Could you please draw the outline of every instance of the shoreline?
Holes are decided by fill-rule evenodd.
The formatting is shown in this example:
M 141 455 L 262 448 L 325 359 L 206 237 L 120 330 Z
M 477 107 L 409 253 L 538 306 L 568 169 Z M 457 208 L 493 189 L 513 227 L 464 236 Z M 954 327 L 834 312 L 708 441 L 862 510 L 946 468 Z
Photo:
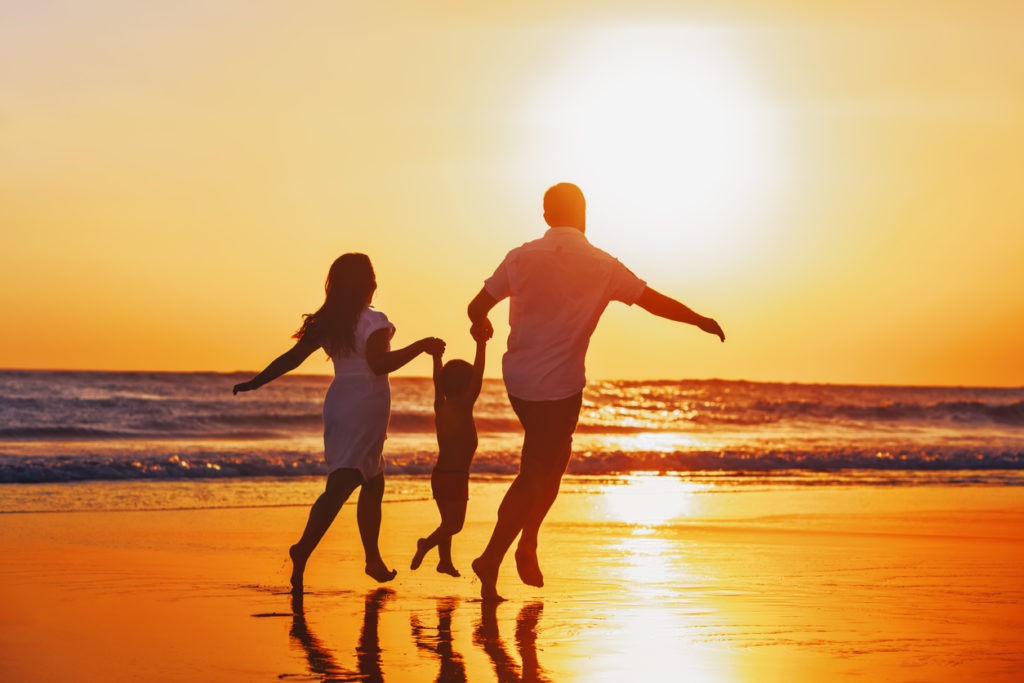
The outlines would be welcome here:
M 126 679 L 230 681 L 336 677 L 378 669 L 390 681 L 430 680 L 442 668 L 462 666 L 469 681 L 535 675 L 538 680 L 658 680 L 683 670 L 709 681 L 817 681 L 851 674 L 873 680 L 1014 680 L 1024 662 L 1024 492 L 1016 487 L 812 487 L 703 493 L 670 478 L 651 477 L 602 489 L 566 486 L 542 531 L 540 557 L 547 584 L 540 590 L 519 584 L 510 554 L 499 575 L 498 590 L 508 601 L 483 610 L 469 563 L 487 539 L 505 482 L 478 482 L 473 486 L 465 530 L 454 539 L 453 555 L 463 579 L 436 574 L 432 553 L 417 572 L 407 569 L 416 541 L 436 524 L 437 510 L 429 499 L 384 506 L 381 546 L 386 562 L 400 572 L 384 589 L 364 575 L 352 509 L 347 505 L 310 561 L 302 609 L 294 611 L 288 594 L 286 550 L 301 529 L 307 506 L 22 514 L 5 516 L 0 535 L 6 557 L 0 573 L 0 675 L 9 680 L 90 681 Z

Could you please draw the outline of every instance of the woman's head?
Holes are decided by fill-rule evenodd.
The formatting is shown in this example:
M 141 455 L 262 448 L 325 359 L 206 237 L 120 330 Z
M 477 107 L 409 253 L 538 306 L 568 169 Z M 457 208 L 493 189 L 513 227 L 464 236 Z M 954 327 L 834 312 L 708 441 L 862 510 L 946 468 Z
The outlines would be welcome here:
M 344 303 L 347 307 L 359 303 L 361 308 L 369 303 L 376 286 L 375 275 L 369 257 L 361 253 L 346 253 L 336 259 L 332 264 L 329 270 L 325 285 L 325 303 L 336 301 L 340 304 Z
M 372 265 L 367 255 L 359 253 L 345 253 L 332 263 L 326 279 L 324 303 L 315 313 L 304 315 L 303 325 L 294 336 L 301 339 L 312 332 L 331 357 L 341 352 L 354 350 L 354 329 L 360 313 L 370 302 L 377 285 Z

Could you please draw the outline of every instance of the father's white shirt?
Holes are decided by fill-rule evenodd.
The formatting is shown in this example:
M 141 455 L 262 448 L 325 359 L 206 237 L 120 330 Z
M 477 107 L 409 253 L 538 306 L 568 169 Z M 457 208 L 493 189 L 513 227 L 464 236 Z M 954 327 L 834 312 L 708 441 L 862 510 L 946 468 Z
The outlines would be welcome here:
M 511 296 L 509 319 L 511 329 L 506 352 L 503 357 L 503 375 L 508 394 L 520 399 L 538 401 L 563 399 L 582 391 L 586 383 L 585 358 L 591 336 L 609 301 L 616 300 L 633 305 L 647 285 L 615 258 L 590 244 L 582 232 L 572 227 L 555 227 L 548 230 L 542 238 L 527 243 L 510 251 L 494 273 L 484 284 L 486 291 L 497 301 Z

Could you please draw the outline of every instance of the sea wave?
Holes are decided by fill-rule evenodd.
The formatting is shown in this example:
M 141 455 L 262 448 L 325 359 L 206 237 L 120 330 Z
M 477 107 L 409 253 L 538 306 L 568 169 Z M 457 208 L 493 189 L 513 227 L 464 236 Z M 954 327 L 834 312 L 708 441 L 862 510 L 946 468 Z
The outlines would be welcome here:
M 842 419 L 869 422 L 895 422 L 899 421 L 950 422 L 963 424 L 980 423 L 992 423 L 1015 426 L 1024 426 L 1024 401 L 1006 404 L 994 404 L 975 401 L 955 401 L 927 404 L 895 402 L 875 405 L 831 404 L 813 401 L 756 401 L 747 408 L 767 421 L 790 419 L 811 418 L 827 420 Z
M 847 448 L 832 452 L 771 450 L 677 451 L 668 453 L 653 451 L 613 451 L 585 452 L 574 455 L 568 470 L 572 474 L 609 475 L 639 472 L 682 473 L 705 472 L 770 472 L 799 470 L 817 472 L 885 470 L 924 471 L 953 470 L 976 471 L 999 470 L 1024 470 L 1024 452 L 953 449 L 911 449 L 888 451 Z M 102 480 L 162 480 L 293 477 L 323 475 L 326 469 L 321 455 L 292 451 L 260 454 L 213 452 L 151 457 L 128 457 L 99 454 L 68 457 L 22 457 L 0 456 L 0 483 L 34 483 Z M 436 453 L 424 451 L 396 455 L 387 459 L 388 474 L 427 475 L 436 463 Z M 473 473 L 509 475 L 517 473 L 520 460 L 519 453 L 482 454 L 474 460 Z

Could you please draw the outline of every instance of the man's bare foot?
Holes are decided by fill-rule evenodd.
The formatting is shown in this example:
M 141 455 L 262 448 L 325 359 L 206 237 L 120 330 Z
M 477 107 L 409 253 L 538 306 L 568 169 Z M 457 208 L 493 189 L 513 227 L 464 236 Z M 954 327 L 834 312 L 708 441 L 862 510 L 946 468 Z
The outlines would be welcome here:
M 426 554 L 431 548 L 427 539 L 420 538 L 417 542 L 417 550 L 411 562 L 410 569 L 415 570 L 419 568 Z
M 516 564 L 518 573 L 524 584 L 542 588 L 544 584 L 543 575 L 539 567 L 538 560 L 536 554 L 536 549 L 526 549 L 519 546 L 515 553 Z
M 290 580 L 291 586 L 291 593 L 300 595 L 303 591 L 303 583 L 304 569 L 309 556 L 303 556 L 297 548 L 297 544 L 289 547 L 289 555 L 293 564 L 293 568 Z
M 446 574 L 455 577 L 461 577 L 461 573 L 454 566 L 451 562 L 440 562 L 436 567 L 437 572 Z
M 481 599 L 485 602 L 500 602 L 504 600 L 496 591 L 496 584 L 498 571 L 498 567 L 493 567 L 484 561 L 482 557 L 474 560 L 471 565 L 474 572 L 481 581 Z
M 368 564 L 365 566 L 365 573 L 379 582 L 384 583 L 394 579 L 397 574 L 397 570 L 389 570 L 383 562 Z

